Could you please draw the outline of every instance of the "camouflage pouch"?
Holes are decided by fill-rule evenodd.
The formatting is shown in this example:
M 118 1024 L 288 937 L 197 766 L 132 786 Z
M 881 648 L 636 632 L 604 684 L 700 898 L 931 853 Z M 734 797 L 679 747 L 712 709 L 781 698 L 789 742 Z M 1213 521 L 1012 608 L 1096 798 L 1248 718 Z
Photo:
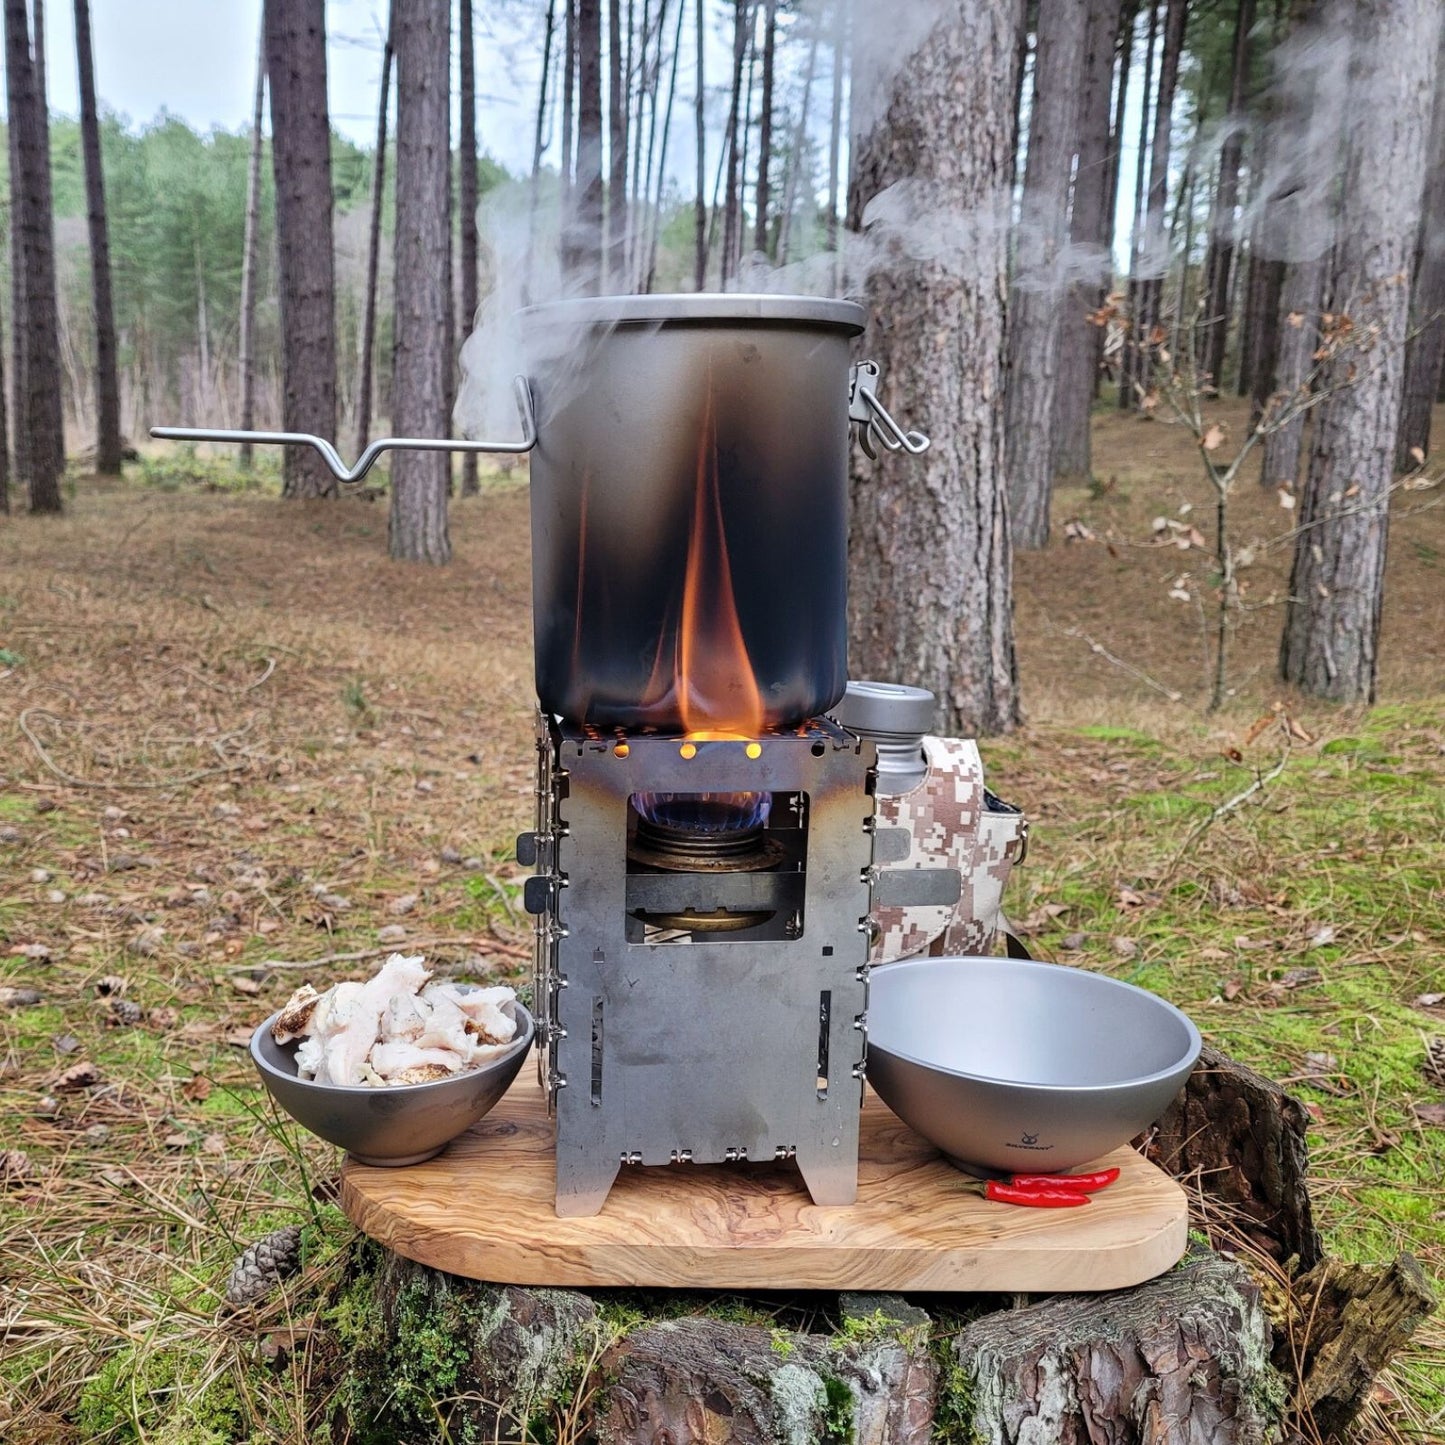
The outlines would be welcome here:
M 1028 822 L 1020 810 L 998 798 L 984 786 L 983 769 L 976 743 L 971 740 L 925 737 L 924 749 L 929 768 L 927 779 L 909 793 L 878 798 L 877 826 L 903 828 L 911 838 L 909 853 L 892 868 L 957 868 L 961 879 L 960 899 L 953 905 L 883 907 L 873 911 L 879 931 L 869 958 L 877 964 L 927 952 L 932 955 L 987 954 L 994 949 L 1003 893 L 1013 864 L 1022 860 L 1027 848 Z

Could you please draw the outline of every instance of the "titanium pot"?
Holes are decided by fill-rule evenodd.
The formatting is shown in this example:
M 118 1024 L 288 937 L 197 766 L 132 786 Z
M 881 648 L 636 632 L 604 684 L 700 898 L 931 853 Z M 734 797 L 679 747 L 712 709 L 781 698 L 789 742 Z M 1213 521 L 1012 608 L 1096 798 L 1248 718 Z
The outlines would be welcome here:
M 538 698 L 544 710 L 595 727 L 753 736 L 824 713 L 841 698 L 846 684 L 846 504 L 850 423 L 865 451 L 924 452 L 928 438 L 900 428 L 876 397 L 877 365 L 849 362 L 850 342 L 862 331 L 866 313 L 856 304 L 807 296 L 706 294 L 605 297 L 532 307 L 520 313 L 526 374 L 515 379 L 522 438 L 506 441 L 393 437 L 374 440 L 349 468 L 329 440 L 305 433 L 154 427 L 157 439 L 309 446 L 343 484 L 358 483 L 388 450 L 531 453 L 535 668 Z
M 871 394 L 877 367 L 850 368 L 850 342 L 863 330 L 865 311 L 853 303 L 797 296 L 677 295 L 612 297 L 544 305 L 521 313 L 526 366 L 536 411 L 538 440 L 530 462 L 536 687 L 542 708 L 572 722 L 671 733 L 719 731 L 751 736 L 823 713 L 841 698 L 847 681 L 846 628 L 848 422 L 893 450 L 922 451 L 927 439 L 900 431 Z

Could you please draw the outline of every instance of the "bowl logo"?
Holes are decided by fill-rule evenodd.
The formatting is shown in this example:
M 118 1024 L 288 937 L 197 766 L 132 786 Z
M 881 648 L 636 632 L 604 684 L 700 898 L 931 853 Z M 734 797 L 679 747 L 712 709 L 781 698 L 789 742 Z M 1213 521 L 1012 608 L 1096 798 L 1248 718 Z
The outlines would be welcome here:
M 1020 1150 L 1027 1150 L 1033 1152 L 1049 1152 L 1056 1146 L 1052 1144 L 1044 1145 L 1039 1143 L 1040 1133 L 1031 1133 L 1026 1131 L 1021 1133 L 1019 1141 L 1006 1143 L 1006 1148 Z

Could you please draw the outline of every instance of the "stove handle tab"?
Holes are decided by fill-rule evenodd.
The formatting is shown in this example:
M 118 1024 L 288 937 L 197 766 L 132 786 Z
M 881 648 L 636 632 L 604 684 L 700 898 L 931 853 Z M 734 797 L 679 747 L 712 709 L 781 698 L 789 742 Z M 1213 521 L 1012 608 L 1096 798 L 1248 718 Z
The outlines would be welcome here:
M 152 437 L 165 440 L 307 446 L 319 453 L 334 476 L 344 484 L 358 483 L 372 468 L 383 453 L 397 450 L 523 454 L 533 449 L 538 441 L 533 401 L 527 378 L 519 375 L 514 380 L 514 390 L 522 431 L 522 440 L 512 442 L 442 438 L 383 438 L 371 442 L 353 467 L 347 468 L 331 441 L 313 434 L 200 428 L 154 427 L 149 430 Z
M 891 415 L 876 394 L 876 385 L 881 372 L 878 363 L 863 360 L 850 367 L 849 420 L 856 425 L 859 442 L 866 454 L 876 460 L 875 444 L 879 443 L 890 452 L 904 452 L 914 456 L 923 454 L 930 446 L 930 438 L 921 432 L 904 430 Z

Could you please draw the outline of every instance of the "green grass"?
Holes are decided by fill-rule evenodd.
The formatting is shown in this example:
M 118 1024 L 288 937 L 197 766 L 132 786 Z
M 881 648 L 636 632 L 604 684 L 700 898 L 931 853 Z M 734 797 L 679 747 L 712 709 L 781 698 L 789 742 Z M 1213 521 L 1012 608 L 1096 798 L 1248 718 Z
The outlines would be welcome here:
M 1445 1129 L 1419 1125 L 1409 1105 L 1445 1098 L 1421 1073 L 1426 1035 L 1445 1032 L 1445 1021 L 1412 1005 L 1445 979 L 1445 895 L 1441 888 L 1445 810 L 1435 708 L 1378 708 L 1351 733 L 1296 752 L 1264 795 L 1219 818 L 1180 856 L 1190 829 L 1274 762 L 1262 740 L 1248 766 L 1208 765 L 1218 776 L 1130 794 L 1109 811 L 1094 809 L 1035 829 L 1034 852 L 1010 906 L 1022 916 L 1050 901 L 1068 908 L 1058 919 L 1042 916 L 1037 951 L 1098 967 L 1171 997 L 1227 1052 L 1288 1085 L 1309 1107 L 1317 1210 L 1330 1251 L 1347 1259 L 1379 1261 L 1404 1248 L 1414 1251 L 1438 1280 L 1445 1276 L 1445 1214 L 1438 1209 L 1439 1180 L 1445 1176 Z M 1087 934 L 1080 953 L 1058 953 L 1064 935 Z M 1134 743 L 1127 730 L 1094 729 L 1096 739 Z M 1127 907 L 1121 888 L 1143 901 Z

